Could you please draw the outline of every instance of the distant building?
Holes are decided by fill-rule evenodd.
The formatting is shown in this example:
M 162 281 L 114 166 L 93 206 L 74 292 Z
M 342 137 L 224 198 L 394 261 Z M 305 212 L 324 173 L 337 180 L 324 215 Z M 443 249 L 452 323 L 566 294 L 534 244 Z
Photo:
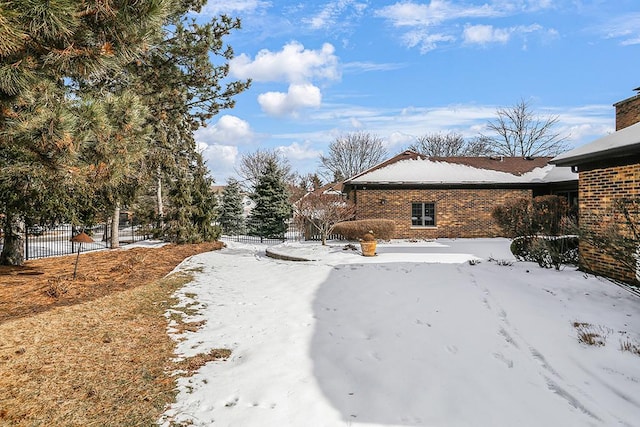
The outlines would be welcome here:
M 577 204 L 577 188 L 578 176 L 568 167 L 559 167 L 548 164 L 550 157 L 531 158 L 497 157 L 430 157 L 408 150 L 345 181 L 343 190 L 356 205 L 356 219 L 385 218 L 396 222 L 395 238 L 423 238 L 492 237 L 502 234 L 491 214 L 494 207 L 514 198 L 531 198 L 539 195 L 556 194 L 567 197 L 570 203 Z

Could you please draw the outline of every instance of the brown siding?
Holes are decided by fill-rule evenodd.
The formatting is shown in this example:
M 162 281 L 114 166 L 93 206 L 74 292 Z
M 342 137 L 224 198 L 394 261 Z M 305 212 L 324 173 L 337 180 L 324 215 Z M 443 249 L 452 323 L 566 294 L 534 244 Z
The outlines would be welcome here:
M 429 239 L 446 237 L 450 238 L 467 237 L 491 237 L 500 236 L 500 231 L 491 216 L 492 209 L 497 205 L 502 204 L 510 198 L 532 198 L 532 190 L 527 189 L 390 189 L 361 189 L 354 195 L 357 199 L 357 219 L 385 218 L 394 220 L 396 224 L 395 238 L 424 238 Z M 411 227 L 411 206 L 412 202 L 429 203 L 436 203 L 436 227 Z
M 615 104 L 614 105 L 616 109 L 616 131 L 640 122 L 640 95 L 626 99 Z
M 608 221 L 616 221 L 611 212 L 614 200 L 620 198 L 633 198 L 640 197 L 640 163 L 612 165 L 591 165 L 587 168 L 581 168 L 579 184 L 579 200 L 580 226 L 593 231 L 603 230 Z M 600 252 L 585 242 L 581 242 L 580 252 L 584 267 L 592 272 L 628 282 L 633 282 L 635 278 L 635 272 L 629 270 L 612 258 Z

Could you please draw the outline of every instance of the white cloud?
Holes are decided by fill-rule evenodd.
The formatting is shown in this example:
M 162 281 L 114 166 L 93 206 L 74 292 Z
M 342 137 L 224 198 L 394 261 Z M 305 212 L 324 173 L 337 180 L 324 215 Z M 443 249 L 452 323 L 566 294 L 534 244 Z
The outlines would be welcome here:
M 352 107 L 348 105 L 334 106 L 332 111 L 323 111 L 313 116 L 314 119 L 325 121 L 332 124 L 337 123 L 342 126 L 334 130 L 338 133 L 352 131 L 351 122 L 356 121 L 362 124 L 362 128 L 378 135 L 387 141 L 388 147 L 401 148 L 409 144 L 412 138 L 428 133 L 457 131 L 467 138 L 472 138 L 484 131 L 488 120 L 495 120 L 497 105 L 454 104 L 431 108 L 419 107 L 408 107 L 400 109 L 363 109 L 357 106 Z M 541 107 L 535 109 L 542 114 L 559 115 L 558 130 L 564 135 L 568 135 L 572 144 L 583 144 L 604 135 L 612 126 L 611 105 L 590 105 L 580 108 L 559 107 L 554 109 Z M 308 137 L 300 133 L 296 138 L 304 140 Z
M 238 157 L 238 148 L 235 146 L 215 144 L 207 145 L 207 146 L 202 153 L 204 159 L 215 180 L 218 184 L 222 184 L 230 177 L 235 176 L 235 168 Z
M 230 61 L 230 74 L 234 77 L 243 79 L 250 78 L 259 82 L 278 82 L 299 83 L 308 82 L 314 79 L 339 80 L 338 57 L 334 55 L 335 49 L 333 45 L 325 43 L 320 50 L 313 50 L 305 49 L 301 43 L 293 41 L 285 45 L 280 52 L 273 52 L 266 49 L 260 51 L 253 60 L 246 54 L 241 54 Z
M 505 43 L 509 40 L 511 33 L 509 30 L 496 28 L 490 25 L 467 25 L 463 32 L 463 38 L 465 43 L 474 44 L 479 44 L 484 45 L 490 43 Z
M 407 64 L 397 63 L 386 63 L 364 62 L 355 61 L 353 62 L 345 63 L 342 68 L 346 71 L 355 72 L 385 71 L 388 71 L 400 69 L 407 67 Z
M 474 24 L 463 21 L 469 20 L 486 19 L 529 13 L 556 6 L 549 0 L 535 0 L 527 2 L 497 1 L 480 5 L 466 5 L 447 0 L 432 0 L 427 3 L 419 3 L 411 1 L 398 2 L 380 9 L 376 11 L 376 16 L 384 18 L 395 27 L 406 28 L 405 32 L 399 36 L 405 46 L 412 48 L 418 47 L 423 54 L 438 48 L 442 45 L 451 44 L 460 39 L 465 45 L 487 45 L 491 43 L 507 43 L 516 35 L 520 36 L 537 31 L 542 32 L 543 28 L 538 24 L 499 28 L 487 23 L 479 24 Z M 545 35 L 553 36 L 555 30 L 549 30 Z
M 287 146 L 281 146 L 277 147 L 277 151 L 283 154 L 287 158 L 292 161 L 314 159 L 318 159 L 322 153 L 322 150 L 312 149 L 310 141 L 307 141 L 302 144 L 295 142 Z
M 221 144 L 232 145 L 247 144 L 253 142 L 256 137 L 255 133 L 251 129 L 249 123 L 235 116 L 229 115 L 222 115 L 215 125 L 201 128 L 196 131 L 195 136 L 196 140 L 202 141 L 208 144 Z
M 428 4 L 424 3 L 417 3 L 409 1 L 398 2 L 392 5 L 387 6 L 376 11 L 376 15 L 390 21 L 395 27 L 416 27 L 431 26 L 445 21 L 466 18 L 492 17 L 501 16 L 503 12 L 487 4 L 480 6 L 467 6 L 456 4 L 450 1 L 444 0 L 431 0 Z
M 353 15 L 358 16 L 366 9 L 367 5 L 366 3 L 358 2 L 351 0 L 335 0 L 327 3 L 318 14 L 310 18 L 304 19 L 303 22 L 310 25 L 312 29 L 327 29 L 334 28 L 336 24 L 341 20 L 343 24 L 354 18 Z M 340 16 L 351 7 L 354 11 L 348 19 L 340 18 Z
M 437 48 L 440 43 L 447 42 L 452 42 L 456 40 L 455 36 L 444 34 L 431 34 L 426 31 L 417 30 L 419 31 L 411 31 L 406 33 L 402 38 L 406 46 L 411 48 L 414 47 L 419 46 L 421 54 L 424 54 Z
M 626 46 L 640 44 L 640 13 L 631 13 L 619 17 L 609 22 L 603 27 L 602 31 L 607 38 L 611 38 L 620 39 L 620 44 Z
M 363 127 L 363 125 L 361 121 L 354 117 L 353 117 L 349 120 L 352 127 L 358 129 Z
M 269 92 L 258 95 L 258 101 L 263 111 L 268 114 L 274 116 L 296 115 L 300 109 L 307 108 L 316 108 L 320 106 L 322 99 L 322 95 L 319 88 L 311 84 L 291 84 L 287 93 L 279 92 Z
M 270 2 L 255 0 L 227 0 L 223 1 L 213 1 L 207 2 L 200 12 L 201 15 L 208 16 L 217 16 L 222 14 L 237 13 L 251 13 L 264 8 L 271 6 Z
M 522 36 L 528 33 L 543 31 L 543 27 L 537 24 L 533 24 L 528 26 L 519 26 L 504 28 L 496 28 L 490 25 L 466 25 L 463 34 L 463 39 L 466 44 L 473 44 L 486 45 L 492 43 L 500 43 L 504 44 L 508 42 L 513 35 Z M 547 33 L 553 35 L 553 29 Z
M 388 137 L 386 141 L 386 146 L 392 151 L 398 151 L 397 148 L 403 148 L 415 141 L 415 136 L 402 132 L 392 132 Z

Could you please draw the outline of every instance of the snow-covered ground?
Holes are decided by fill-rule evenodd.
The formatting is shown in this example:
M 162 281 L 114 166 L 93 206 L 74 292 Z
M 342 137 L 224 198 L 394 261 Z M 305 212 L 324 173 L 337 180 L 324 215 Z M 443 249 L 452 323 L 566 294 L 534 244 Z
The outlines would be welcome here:
M 640 344 L 640 298 L 607 281 L 589 276 L 568 267 L 561 271 L 542 269 L 531 263 L 513 262 L 507 239 L 459 239 L 417 243 L 396 241 L 378 246 L 378 256 L 366 258 L 336 242 L 325 248 L 316 243 L 284 244 L 271 250 L 313 259 L 309 262 L 283 261 L 265 257 L 265 246 L 232 243 L 224 250 L 193 256 L 178 268 L 195 272 L 195 280 L 180 291 L 181 305 L 199 303 L 200 313 L 189 320 L 207 320 L 199 331 L 182 335 L 177 352 L 187 357 L 219 347 L 233 350 L 230 360 L 206 364 L 193 377 L 180 379 L 177 402 L 168 409 L 161 423 L 189 421 L 198 426 L 515 426 L 640 426 L 640 356 L 621 350 L 621 342 Z M 589 346 L 579 342 L 575 322 L 605 338 L 605 346 Z

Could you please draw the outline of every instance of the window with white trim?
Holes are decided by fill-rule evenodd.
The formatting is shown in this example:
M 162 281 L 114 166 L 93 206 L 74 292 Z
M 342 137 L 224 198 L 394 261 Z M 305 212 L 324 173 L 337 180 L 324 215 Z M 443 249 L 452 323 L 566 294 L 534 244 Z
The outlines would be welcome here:
M 413 202 L 412 205 L 412 226 L 436 226 L 435 215 L 435 203 L 421 203 Z

